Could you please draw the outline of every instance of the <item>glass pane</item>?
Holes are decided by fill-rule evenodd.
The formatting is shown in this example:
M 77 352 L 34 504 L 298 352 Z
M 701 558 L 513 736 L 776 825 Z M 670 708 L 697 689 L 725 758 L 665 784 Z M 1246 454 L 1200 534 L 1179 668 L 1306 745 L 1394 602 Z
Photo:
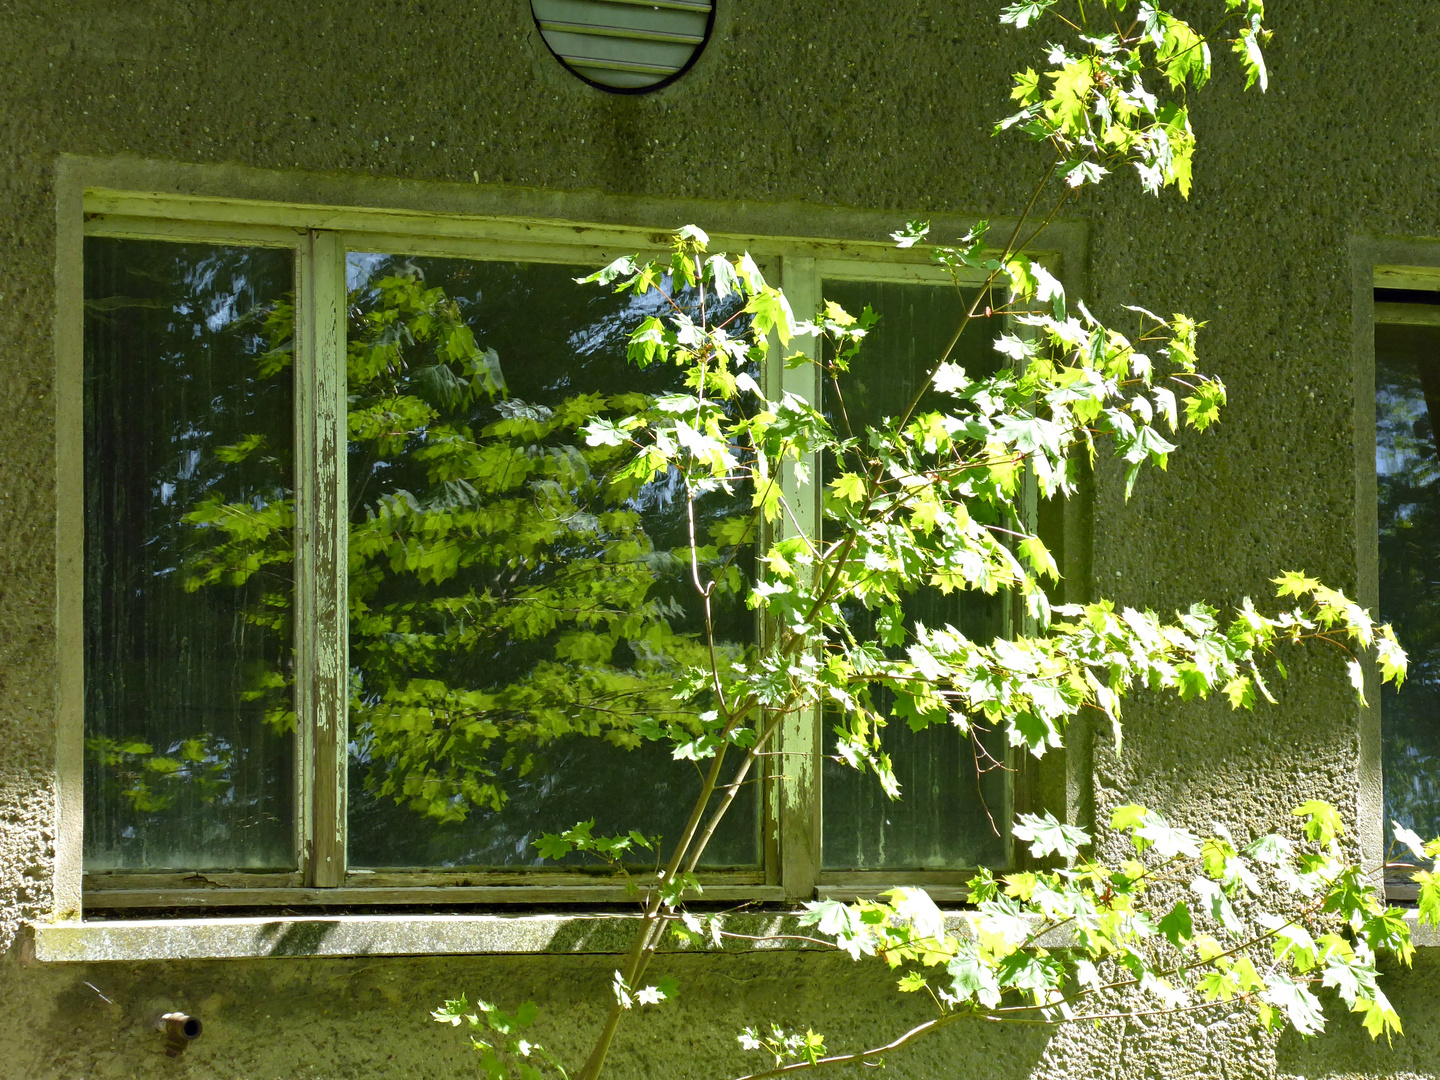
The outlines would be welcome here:
M 664 314 L 658 293 L 635 298 L 575 283 L 580 267 L 351 254 L 350 274 L 349 423 L 351 669 L 349 847 L 351 866 L 520 866 L 540 863 L 531 841 L 593 818 L 597 836 L 640 830 L 675 841 L 701 784 L 695 763 L 672 760 L 668 745 L 642 740 L 634 726 L 646 717 L 681 720 L 669 690 L 685 659 L 699 660 L 700 611 L 681 549 L 687 536 L 684 499 L 674 482 L 659 481 L 637 491 L 616 490 L 617 450 L 588 446 L 576 429 L 595 411 L 626 409 L 625 395 L 680 389 L 674 366 L 633 367 L 624 360 L 629 332 L 645 314 Z M 748 788 L 708 850 L 707 865 L 757 866 L 757 800 Z M 737 654 L 754 639 L 754 619 L 732 593 L 716 598 L 717 631 L 723 653 Z M 730 512 L 736 497 L 717 492 L 701 501 L 699 527 Z M 730 552 L 746 574 L 754 553 Z
M 88 869 L 293 868 L 294 714 L 291 690 L 293 399 L 291 368 L 293 254 L 287 251 L 91 238 L 85 241 L 85 861 Z
M 1378 485 L 1380 616 L 1391 623 L 1410 658 L 1409 674 L 1401 691 L 1386 684 L 1381 693 L 1384 791 L 1386 830 L 1394 820 L 1428 837 L 1440 833 L 1440 457 L 1436 419 L 1440 414 L 1440 325 L 1376 325 L 1376 464 Z M 1440 304 L 1414 305 L 1417 312 L 1440 316 Z M 1421 293 L 1420 297 L 1440 301 L 1440 295 Z
M 857 771 L 834 759 L 835 735 L 828 724 L 823 766 L 823 867 L 835 870 L 960 868 L 1004 862 L 1009 805 L 1003 740 L 984 734 L 976 744 L 949 725 L 914 733 L 898 718 L 885 729 L 883 740 L 901 788 L 901 799 L 889 800 L 874 777 Z M 950 287 L 828 281 L 823 294 L 857 315 L 868 304 L 879 316 L 850 372 L 840 379 L 840 395 L 852 430 L 856 431 L 902 413 L 922 379 L 944 351 L 971 298 Z M 1005 631 L 1004 600 L 979 594 L 945 595 L 928 586 L 908 597 L 903 605 L 908 619 L 932 626 L 953 625 L 974 641 L 987 642 Z M 973 323 L 951 358 L 973 376 L 993 373 L 1000 365 L 992 344 L 1001 327 Z M 861 604 L 852 602 L 845 611 L 858 638 L 875 637 L 873 616 Z M 843 431 L 843 422 L 828 386 L 823 400 L 827 417 Z M 944 398 L 930 391 L 921 401 L 920 410 L 947 408 Z M 882 714 L 891 706 L 884 693 L 875 696 Z M 826 473 L 834 474 L 834 462 L 825 462 Z

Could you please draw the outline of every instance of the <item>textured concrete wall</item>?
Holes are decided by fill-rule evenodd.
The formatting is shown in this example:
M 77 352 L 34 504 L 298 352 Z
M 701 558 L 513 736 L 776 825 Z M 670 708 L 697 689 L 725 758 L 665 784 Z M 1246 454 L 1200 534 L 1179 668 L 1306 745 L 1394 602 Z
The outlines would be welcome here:
M 987 2 L 723 0 L 714 41 L 684 80 L 652 96 L 607 97 L 567 75 L 538 41 L 525 0 L 123 0 L 0 0 L 0 448 L 0 946 L 52 904 L 54 730 L 53 415 L 52 411 L 56 154 L 129 155 L 168 161 L 629 195 L 829 204 L 896 212 L 1016 213 L 1036 158 L 1017 141 L 989 139 L 1018 52 Z M 1187 441 L 1166 475 L 1148 475 L 1127 507 L 1113 474 L 1102 472 L 1096 502 L 1096 590 L 1163 609 L 1199 596 L 1222 602 L 1267 593 L 1269 575 L 1300 567 L 1351 590 L 1357 583 L 1348 242 L 1355 233 L 1440 236 L 1440 91 L 1431 64 L 1440 36 L 1423 0 L 1293 0 L 1275 10 L 1271 93 L 1242 95 L 1230 70 L 1195 103 L 1200 152 L 1192 200 L 1141 198 L 1127 176 L 1076 209 L 1091 225 L 1090 301 L 1103 318 L 1134 302 L 1208 319 L 1204 355 L 1230 387 L 1231 408 L 1217 434 Z M 601 958 L 307 960 L 0 969 L 0 1078 L 212 1075 L 253 1078 L 470 1075 L 474 1063 L 454 1035 L 424 1021 L 426 1010 L 448 990 L 540 1000 L 556 1045 L 573 1050 L 584 1040 L 610 966 Z M 1312 657 L 1293 664 L 1281 707 L 1237 718 L 1217 708 L 1134 707 L 1123 759 L 1098 746 L 1094 776 L 1096 806 L 1140 798 L 1190 823 L 1264 824 L 1313 794 L 1354 806 L 1359 734 L 1340 667 Z M 1390 985 L 1408 1033 L 1392 1053 L 1341 1021 L 1342 1034 L 1310 1046 L 1197 1023 L 1065 1032 L 958 1030 L 894 1063 L 904 1075 L 1091 1076 L 1435 1075 L 1440 1069 L 1440 962 L 1428 955 Z M 686 958 L 684 1002 L 629 1027 L 617 1048 L 621 1074 L 700 1076 L 737 1067 L 732 1031 L 762 1015 L 819 1027 L 848 1045 L 898 1029 L 914 1004 L 888 994 L 884 977 L 831 957 Z M 197 1009 L 211 1027 L 181 1064 L 166 1061 L 140 1023 L 164 1003 Z

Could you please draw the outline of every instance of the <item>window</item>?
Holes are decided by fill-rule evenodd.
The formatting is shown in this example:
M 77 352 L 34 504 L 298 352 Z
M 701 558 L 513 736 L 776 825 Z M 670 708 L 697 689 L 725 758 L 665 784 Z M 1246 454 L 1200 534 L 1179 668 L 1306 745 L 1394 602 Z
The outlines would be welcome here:
M 905 795 L 899 802 L 888 799 L 874 782 L 830 756 L 834 740 L 827 723 L 822 773 L 823 810 L 822 867 L 833 876 L 895 869 L 945 871 L 981 865 L 1000 866 L 1009 864 L 1007 757 L 1002 740 L 973 742 L 948 725 L 911 733 L 899 721 L 885 730 L 886 745 Z M 903 411 L 934 358 L 942 354 L 973 296 L 934 283 L 851 280 L 826 273 L 820 282 L 824 297 L 857 314 L 869 304 L 881 318 L 866 339 L 862 359 L 837 386 L 844 409 L 836 409 L 835 394 L 823 387 L 820 395 L 827 417 L 837 430 L 858 430 Z M 974 641 L 988 641 L 1008 633 L 1010 610 L 1003 596 L 943 594 L 927 588 L 910 597 L 907 615 L 929 626 L 955 625 Z M 972 375 L 991 374 L 1002 365 L 983 330 L 963 338 L 953 360 Z M 874 636 L 871 614 L 857 603 L 847 615 L 862 639 Z M 920 409 L 945 407 L 934 392 L 922 399 Z M 825 461 L 821 472 L 831 473 L 836 463 Z
M 1440 420 L 1440 273 L 1422 268 L 1385 267 L 1376 271 L 1374 294 L 1375 416 L 1380 618 L 1391 623 L 1410 657 L 1409 676 L 1400 692 L 1387 685 L 1380 693 L 1386 842 L 1393 821 L 1429 836 L 1440 830 L 1440 645 Z
M 531 841 L 592 817 L 597 831 L 677 832 L 699 782 L 692 766 L 633 734 L 635 720 L 672 708 L 665 688 L 693 642 L 697 614 L 673 551 L 684 542 L 677 502 L 662 480 L 635 491 L 611 485 L 606 448 L 589 447 L 574 431 L 589 414 L 622 407 L 625 394 L 668 390 L 674 371 L 625 365 L 626 336 L 650 301 L 573 283 L 609 258 L 666 243 L 665 232 L 91 192 L 85 197 L 83 359 L 75 384 L 84 467 L 63 480 L 83 522 L 61 559 L 81 572 L 61 582 L 76 649 L 61 651 L 72 685 L 82 685 L 84 905 L 93 909 L 226 905 L 616 901 L 624 888 L 580 865 L 541 865 Z M 747 791 L 707 853 L 706 899 L 769 899 L 861 891 L 907 879 L 958 891 L 968 868 L 1011 863 L 1006 823 L 1034 786 L 1000 745 L 976 748 L 945 730 L 894 740 L 897 769 L 912 798 L 890 804 L 870 781 L 824 762 L 824 717 L 793 721 L 774 760 L 784 780 Z M 942 272 L 887 244 L 716 237 L 713 250 L 750 250 L 801 310 L 822 296 L 881 314 L 866 362 L 841 388 L 852 424 L 883 417 L 944 345 L 967 299 Z M 913 613 L 986 637 L 1009 632 L 1014 615 L 1002 601 L 920 594 Z M 735 590 L 718 609 L 725 647 L 740 651 L 761 632 Z M 808 368 L 786 370 L 778 361 L 763 379 L 833 407 Z M 959 361 L 972 371 L 996 366 L 987 339 L 971 336 Z M 723 516 L 733 503 L 716 492 L 701 516 Z M 801 528 L 817 529 L 818 501 L 798 513 Z M 724 553 L 746 575 L 756 552 Z

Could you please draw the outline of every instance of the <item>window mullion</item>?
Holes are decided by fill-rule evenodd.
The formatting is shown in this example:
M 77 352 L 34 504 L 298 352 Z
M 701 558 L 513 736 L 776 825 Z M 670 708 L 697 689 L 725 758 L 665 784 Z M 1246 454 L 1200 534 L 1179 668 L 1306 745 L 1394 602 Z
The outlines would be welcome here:
M 348 514 L 346 475 L 346 275 L 344 248 L 335 232 L 311 231 L 296 294 L 301 354 L 297 358 L 297 520 L 296 705 L 301 745 L 299 787 L 307 884 L 321 888 L 342 885 L 345 879 L 348 628 L 346 589 Z
M 821 861 L 821 792 L 820 788 L 821 720 L 818 709 L 808 707 L 785 718 L 780 740 L 782 782 L 770 786 L 780 835 L 780 874 L 788 898 L 811 899 L 819 880 Z M 810 484 L 799 484 L 793 464 L 782 467 L 782 493 L 793 514 L 780 521 L 777 532 L 781 538 L 801 533 L 820 541 L 819 460 L 813 453 L 806 461 L 810 474 Z M 802 318 L 814 316 L 820 305 L 820 284 L 814 257 L 786 256 L 781 260 L 781 284 L 794 311 Z M 820 400 L 818 370 L 813 363 L 790 369 L 783 362 L 784 349 L 771 349 L 773 369 L 769 374 L 773 397 L 788 391 L 818 407 Z M 788 350 L 802 352 L 815 359 L 818 345 L 814 336 L 793 338 Z

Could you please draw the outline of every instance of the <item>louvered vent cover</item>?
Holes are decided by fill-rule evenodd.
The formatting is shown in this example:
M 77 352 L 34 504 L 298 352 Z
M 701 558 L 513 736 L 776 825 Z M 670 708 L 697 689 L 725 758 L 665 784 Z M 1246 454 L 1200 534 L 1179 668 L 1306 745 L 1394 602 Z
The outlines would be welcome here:
M 706 41 L 712 24 L 714 0 L 532 0 L 532 10 L 546 44 L 567 67 L 590 83 L 615 91 L 634 92 L 657 87 L 678 77 L 691 65 Z

